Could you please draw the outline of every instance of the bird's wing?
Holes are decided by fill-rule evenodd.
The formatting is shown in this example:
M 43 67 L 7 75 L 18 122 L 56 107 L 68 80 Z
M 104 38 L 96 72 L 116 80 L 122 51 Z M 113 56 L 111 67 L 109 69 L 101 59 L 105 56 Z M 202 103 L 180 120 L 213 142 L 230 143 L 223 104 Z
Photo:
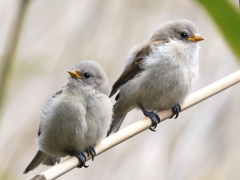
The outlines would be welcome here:
M 128 81 L 132 79 L 135 75 L 139 73 L 143 70 L 141 67 L 143 60 L 145 56 L 149 55 L 151 46 L 153 46 L 161 44 L 164 41 L 159 40 L 156 40 L 152 41 L 148 41 L 142 44 L 140 44 L 133 54 L 135 54 L 131 63 L 127 66 L 123 72 L 114 84 L 113 83 L 112 90 L 109 97 L 110 97 L 116 93 L 120 87 Z
M 63 86 L 60 90 L 56 91 L 47 102 L 44 107 L 46 106 L 51 106 L 52 101 L 56 98 L 58 98 L 63 92 L 63 88 L 66 86 Z M 41 121 L 40 121 L 38 133 L 38 136 L 40 136 L 41 132 Z M 44 108 L 42 110 L 43 115 L 44 114 L 48 113 L 44 111 Z
M 134 61 L 131 66 L 130 66 L 124 70 L 120 77 L 118 79 L 114 84 L 112 88 L 112 90 L 109 97 L 110 97 L 116 93 L 121 86 L 131 79 L 137 74 L 142 71 L 141 67 L 140 66 L 141 62 L 140 58 L 139 61 L 135 60 Z
M 146 43 L 142 44 L 144 45 L 139 45 L 143 47 L 141 48 L 137 48 L 139 49 L 132 53 L 136 55 L 131 59 L 133 59 L 131 63 L 127 66 L 123 72 L 114 84 L 113 83 L 111 94 L 110 92 L 110 97 L 116 93 L 121 86 L 131 79 L 137 74 L 141 72 L 143 70 L 141 67 L 142 62 L 144 57 L 149 54 L 150 46 L 152 44 Z

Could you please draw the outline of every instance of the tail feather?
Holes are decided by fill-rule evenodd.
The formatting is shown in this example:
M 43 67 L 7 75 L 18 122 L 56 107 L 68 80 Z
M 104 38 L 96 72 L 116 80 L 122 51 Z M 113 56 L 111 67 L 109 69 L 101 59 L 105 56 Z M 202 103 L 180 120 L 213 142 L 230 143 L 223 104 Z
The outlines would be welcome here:
M 119 129 L 127 113 L 125 113 L 123 114 L 117 115 L 113 115 L 113 118 L 112 123 L 109 130 L 107 134 L 107 137 L 117 132 Z
M 55 158 L 51 157 L 39 150 L 38 150 L 37 154 L 35 156 L 28 166 L 27 167 L 23 173 L 25 174 L 39 166 L 41 163 L 47 165 L 53 165 L 60 162 L 60 158 Z
M 27 167 L 23 173 L 25 174 L 39 166 L 47 155 L 44 153 L 38 150 L 37 154 L 35 156 L 28 166 Z

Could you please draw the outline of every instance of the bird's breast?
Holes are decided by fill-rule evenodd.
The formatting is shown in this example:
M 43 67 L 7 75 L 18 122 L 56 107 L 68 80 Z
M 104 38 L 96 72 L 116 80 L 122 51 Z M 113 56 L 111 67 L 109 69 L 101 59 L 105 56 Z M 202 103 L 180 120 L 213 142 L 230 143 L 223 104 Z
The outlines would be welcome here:
M 189 92 L 192 88 L 194 83 L 198 76 L 198 58 L 190 49 L 181 47 L 176 47 L 177 43 L 175 44 L 170 44 L 163 46 L 153 47 L 152 51 L 149 55 L 145 57 L 142 67 L 144 70 L 140 73 L 134 78 L 128 82 L 128 85 L 124 86 L 122 89 L 126 88 L 125 93 L 127 93 L 134 97 L 136 101 L 141 102 L 146 109 L 153 110 L 159 110 L 171 108 L 174 104 L 178 103 L 182 103 L 185 98 Z

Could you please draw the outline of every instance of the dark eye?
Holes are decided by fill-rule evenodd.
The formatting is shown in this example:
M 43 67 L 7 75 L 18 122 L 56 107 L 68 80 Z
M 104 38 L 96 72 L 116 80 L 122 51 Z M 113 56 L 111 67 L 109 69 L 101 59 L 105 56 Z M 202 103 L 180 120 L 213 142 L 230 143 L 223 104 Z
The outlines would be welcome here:
M 86 78 L 90 78 L 92 76 L 88 73 L 85 73 L 84 76 Z
M 188 37 L 187 36 L 187 34 L 185 33 L 181 33 L 181 37 L 184 38 Z

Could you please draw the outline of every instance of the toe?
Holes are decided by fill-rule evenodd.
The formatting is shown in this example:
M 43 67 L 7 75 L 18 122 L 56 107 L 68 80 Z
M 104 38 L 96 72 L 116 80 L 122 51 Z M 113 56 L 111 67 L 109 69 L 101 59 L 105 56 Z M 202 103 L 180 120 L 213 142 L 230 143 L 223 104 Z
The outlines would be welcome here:
M 89 167 L 84 163 L 86 162 L 86 158 L 85 154 L 81 152 L 77 152 L 77 154 L 76 152 L 74 156 L 78 158 L 81 164 L 79 167 L 80 169 L 82 166 L 86 168 Z

